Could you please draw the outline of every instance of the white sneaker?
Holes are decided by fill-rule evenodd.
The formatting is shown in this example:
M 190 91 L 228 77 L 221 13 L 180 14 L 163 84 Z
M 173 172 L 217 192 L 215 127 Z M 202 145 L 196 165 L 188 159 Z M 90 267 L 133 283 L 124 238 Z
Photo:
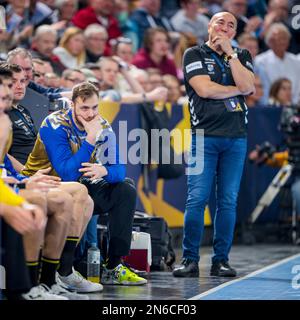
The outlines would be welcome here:
M 62 276 L 57 273 L 57 275 L 56 280 L 59 285 L 66 289 L 71 291 L 75 291 L 81 293 L 85 293 L 100 292 L 103 290 L 103 286 L 99 283 L 95 283 L 87 280 L 78 272 L 73 268 L 72 269 L 72 273 L 68 276 Z
M 52 292 L 46 285 L 42 284 L 39 285 L 32 288 L 31 288 L 29 292 L 25 294 L 22 294 L 23 298 L 26 300 L 70 300 L 66 297 L 62 296 L 52 293 Z
M 53 294 L 64 297 L 68 298 L 70 300 L 89 300 L 89 298 L 87 295 L 79 294 L 75 292 L 71 292 L 61 286 L 62 285 L 57 284 L 53 284 L 50 289 Z

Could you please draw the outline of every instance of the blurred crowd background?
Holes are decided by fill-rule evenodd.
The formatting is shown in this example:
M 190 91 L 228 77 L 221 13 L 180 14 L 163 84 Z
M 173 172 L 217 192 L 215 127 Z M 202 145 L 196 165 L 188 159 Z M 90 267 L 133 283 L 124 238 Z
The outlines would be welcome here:
M 63 88 L 70 89 L 76 84 L 86 80 L 94 83 L 102 91 L 108 91 L 108 99 L 132 102 L 121 97 L 138 91 L 125 76 L 101 63 L 101 58 L 112 56 L 118 61 L 120 68 L 125 66 L 131 77 L 141 85 L 145 92 L 149 92 L 158 87 L 168 88 L 167 101 L 173 103 L 182 103 L 186 101 L 181 66 L 183 52 L 188 47 L 204 43 L 207 39 L 207 29 L 210 17 L 218 11 L 230 11 L 238 20 L 237 32 L 233 45 L 248 49 L 252 56 L 256 75 L 255 84 L 257 89 L 255 94 L 247 98 L 248 106 L 288 106 L 299 102 L 300 86 L 300 26 L 297 8 L 297 0 L 178 0 L 142 0 L 138 1 L 118 0 L 47 0 L 41 1 L 11 0 L 0 2 L 5 9 L 6 29 L 0 29 L 0 58 L 6 61 L 8 52 L 17 47 L 21 47 L 29 51 L 33 58 L 33 81 L 45 87 Z M 21 65 L 25 71 L 32 66 Z M 149 99 L 157 99 L 157 94 Z M 162 96 L 161 92 L 155 92 Z

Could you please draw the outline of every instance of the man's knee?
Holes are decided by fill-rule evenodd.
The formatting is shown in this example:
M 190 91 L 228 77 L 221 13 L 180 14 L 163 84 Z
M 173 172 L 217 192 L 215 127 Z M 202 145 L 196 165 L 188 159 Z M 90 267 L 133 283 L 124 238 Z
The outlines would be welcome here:
M 89 201 L 89 197 L 88 190 L 86 186 L 80 183 L 76 183 L 76 188 L 74 196 L 76 199 L 77 200 L 85 202 L 84 201 L 90 202 Z
M 87 210 L 85 210 L 85 220 L 89 221 L 93 214 L 94 208 L 94 202 L 92 198 L 88 195 L 86 199 L 87 203 Z
M 37 205 L 42 209 L 45 214 L 47 213 L 47 199 L 45 194 L 41 192 L 37 191 L 27 190 L 20 190 L 20 195 L 24 198 L 29 202 L 35 205 Z
M 135 186 L 135 185 L 132 179 L 127 178 L 122 182 L 118 183 L 117 187 L 116 187 L 119 193 L 120 197 L 127 199 L 130 201 L 136 201 L 137 193 Z
M 52 191 L 48 192 L 47 196 L 48 208 L 50 213 L 55 213 L 64 212 L 64 215 L 69 215 L 67 216 L 71 217 L 73 210 L 73 197 L 67 192 L 60 190 L 58 191 Z

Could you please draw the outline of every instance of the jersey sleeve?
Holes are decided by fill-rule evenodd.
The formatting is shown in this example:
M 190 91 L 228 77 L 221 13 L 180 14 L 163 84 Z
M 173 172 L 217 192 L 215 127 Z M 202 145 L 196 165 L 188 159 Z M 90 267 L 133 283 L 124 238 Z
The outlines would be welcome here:
M 192 48 L 186 51 L 183 57 L 183 71 L 184 75 L 188 82 L 192 77 L 199 75 L 208 75 L 207 70 L 205 65 L 201 56 L 201 53 Z
M 238 56 L 240 61 L 243 66 L 247 68 L 247 69 L 253 73 L 254 73 L 253 63 L 252 58 L 248 50 L 244 49 L 243 48 L 240 54 L 238 54 Z
M 110 129 L 111 130 L 104 130 L 103 134 L 105 135 L 104 142 L 100 148 L 98 152 L 96 152 L 96 161 L 103 164 L 107 171 L 107 175 L 102 178 L 109 183 L 116 183 L 124 181 L 126 174 L 126 168 L 124 163 L 121 159 L 119 153 L 119 148 L 116 142 L 116 137 L 114 132 Z
M 68 135 L 62 125 L 54 129 L 48 120 L 47 125 L 42 126 L 40 130 L 40 136 L 43 143 L 45 147 L 48 157 L 53 167 L 57 173 L 63 181 L 77 181 L 82 174 L 79 170 L 82 166 L 80 165 L 84 162 L 89 162 L 95 147 L 89 143 L 85 140 L 77 152 L 73 154 L 70 143 Z

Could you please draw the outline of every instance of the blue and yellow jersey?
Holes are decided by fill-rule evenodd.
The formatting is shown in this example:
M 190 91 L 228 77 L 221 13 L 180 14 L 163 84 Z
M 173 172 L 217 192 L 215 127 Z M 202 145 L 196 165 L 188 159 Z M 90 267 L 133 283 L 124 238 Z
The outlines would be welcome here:
M 46 118 L 42 124 L 33 150 L 28 159 L 22 172 L 25 175 L 31 175 L 40 169 L 50 167 L 54 168 L 50 174 L 60 176 L 63 181 L 76 181 L 83 175 L 79 171 L 83 162 L 99 162 L 105 167 L 108 173 L 103 179 L 110 183 L 114 183 L 125 180 L 125 165 L 120 163 L 118 149 L 116 142 L 115 135 L 109 123 L 103 118 L 102 123 L 103 130 L 101 134 L 98 138 L 95 146 L 86 141 L 87 132 L 79 129 L 73 120 L 72 115 L 73 109 L 68 110 L 61 110 L 53 113 Z

